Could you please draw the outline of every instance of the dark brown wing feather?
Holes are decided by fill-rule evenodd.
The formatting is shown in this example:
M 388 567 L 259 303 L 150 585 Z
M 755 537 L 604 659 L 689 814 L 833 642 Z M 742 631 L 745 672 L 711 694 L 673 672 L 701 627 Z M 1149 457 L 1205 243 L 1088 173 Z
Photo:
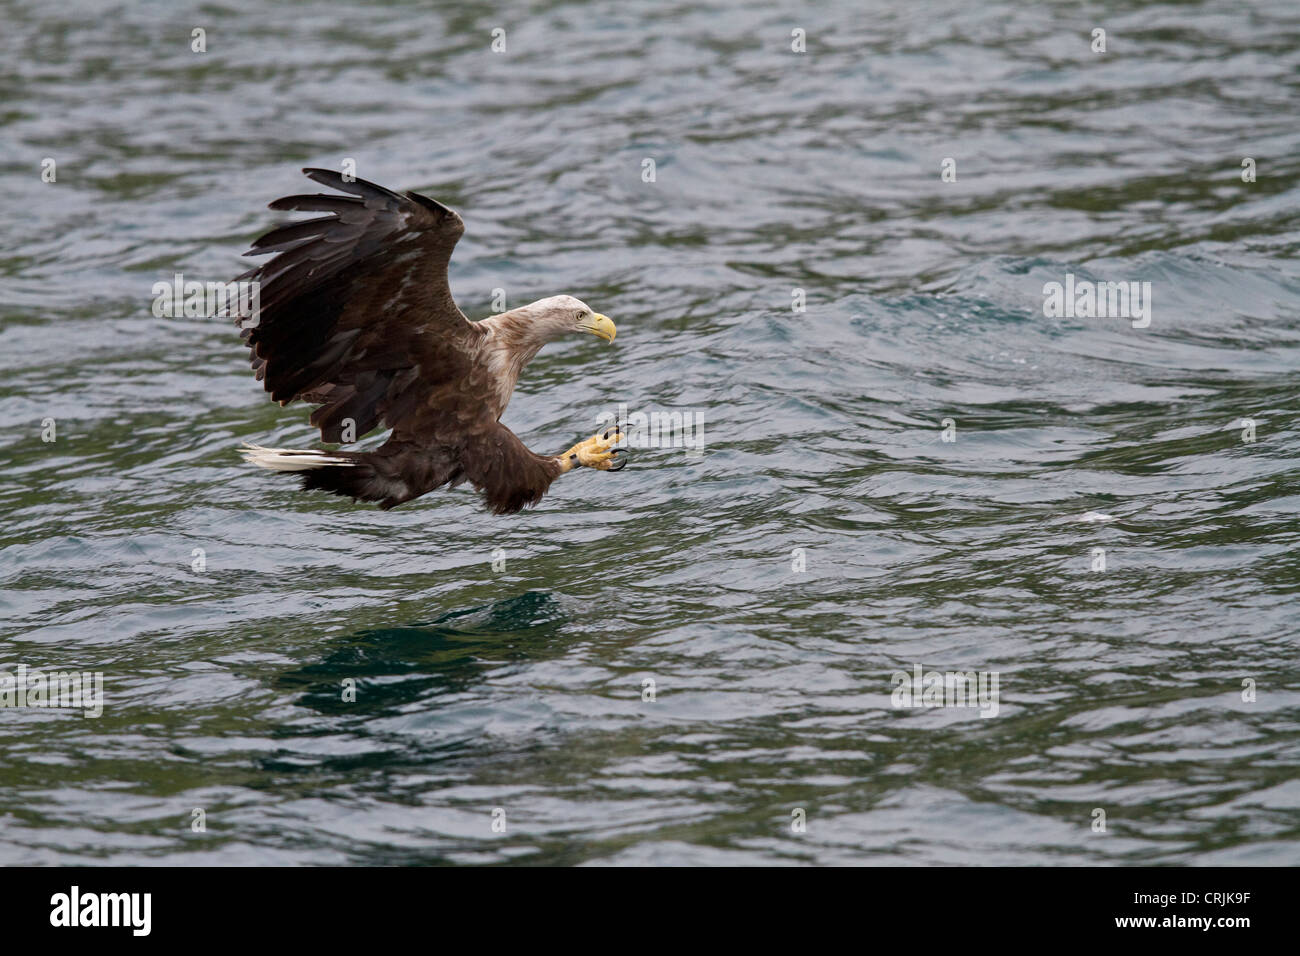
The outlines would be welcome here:
M 439 203 L 411 192 L 403 196 L 361 179 L 346 183 L 338 172 L 306 168 L 309 178 L 349 194 L 288 196 L 269 204 L 273 209 L 324 212 L 330 215 L 279 226 L 256 240 L 248 255 L 279 254 L 239 278 L 259 282 L 260 312 L 255 326 L 244 331 L 254 369 L 273 399 L 283 404 L 300 399 L 319 405 L 310 418 L 326 442 L 342 442 L 345 422 L 351 418 L 357 440 L 380 425 L 395 428 L 441 385 L 466 378 L 481 331 L 460 312 L 451 295 L 447 271 L 452 250 L 465 229 L 459 216 Z
M 274 258 L 239 278 L 261 283 L 258 321 L 243 332 L 257 376 L 273 399 L 283 404 L 299 399 L 319 406 L 310 417 L 326 442 L 341 443 L 347 420 L 354 422 L 354 441 L 381 425 L 394 429 L 385 445 L 372 452 L 335 452 L 352 463 L 301 472 L 304 486 L 375 502 L 388 509 L 443 485 L 471 481 L 496 514 L 513 513 L 540 500 L 560 470 L 555 460 L 534 454 L 489 411 L 496 382 L 476 353 L 484 331 L 461 314 L 451 295 L 447 271 L 452 250 L 465 229 L 458 215 L 435 201 L 411 192 L 401 195 L 361 179 L 346 183 L 338 172 L 306 168 L 308 177 L 349 195 L 298 195 L 275 200 L 270 208 L 328 213 L 322 217 L 281 225 L 256 240 L 248 255 L 277 253 Z

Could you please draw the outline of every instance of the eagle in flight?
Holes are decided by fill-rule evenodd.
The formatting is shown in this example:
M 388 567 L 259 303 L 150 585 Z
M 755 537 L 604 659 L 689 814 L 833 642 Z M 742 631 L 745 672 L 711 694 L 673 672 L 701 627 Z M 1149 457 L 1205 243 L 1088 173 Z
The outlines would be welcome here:
M 316 406 L 309 419 L 326 443 L 352 442 L 381 426 L 392 430 L 385 443 L 373 451 L 289 450 L 246 446 L 245 459 L 266 469 L 299 474 L 304 488 L 322 490 L 391 508 L 441 487 L 470 482 L 495 514 L 510 514 L 539 502 L 555 479 L 577 466 L 616 472 L 626 464 L 625 454 L 615 446 L 625 435 L 617 425 L 557 455 L 537 455 L 500 422 L 522 369 L 546 343 L 566 333 L 587 332 L 611 342 L 617 333 L 613 322 L 570 295 L 553 296 L 476 322 L 462 314 L 451 294 L 447 270 L 453 248 L 465 229 L 458 213 L 415 192 L 400 193 L 328 170 L 310 168 L 303 171 L 310 179 L 346 194 L 293 195 L 270 202 L 271 209 L 319 212 L 325 216 L 281 225 L 254 241 L 248 255 L 277 254 L 238 279 L 257 282 L 259 310 L 238 320 L 258 380 L 281 407 L 298 399 Z

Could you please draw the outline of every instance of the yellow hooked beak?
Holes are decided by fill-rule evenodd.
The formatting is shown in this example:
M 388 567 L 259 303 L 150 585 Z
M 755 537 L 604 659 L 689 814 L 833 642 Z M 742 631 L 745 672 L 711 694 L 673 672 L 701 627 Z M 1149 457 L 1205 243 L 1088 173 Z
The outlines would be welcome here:
M 594 313 L 585 318 L 578 326 L 581 330 L 589 332 L 608 341 L 613 341 L 616 334 L 616 328 L 614 324 L 606 315 Z

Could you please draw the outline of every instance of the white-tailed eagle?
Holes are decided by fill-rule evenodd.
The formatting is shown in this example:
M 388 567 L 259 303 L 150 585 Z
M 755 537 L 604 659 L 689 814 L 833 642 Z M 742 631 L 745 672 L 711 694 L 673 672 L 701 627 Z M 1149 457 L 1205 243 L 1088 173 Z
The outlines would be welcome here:
M 468 320 L 453 300 L 448 281 L 448 260 L 465 227 L 457 212 L 414 192 L 399 193 L 325 169 L 304 169 L 309 178 L 346 194 L 293 195 L 270 202 L 271 209 L 319 212 L 325 216 L 281 225 L 254 241 L 248 255 L 278 254 L 238 279 L 258 282 L 259 312 L 239 320 L 257 378 L 281 406 L 298 399 L 317 406 L 309 418 L 326 443 L 354 442 L 380 426 L 392 429 L 387 441 L 374 451 L 245 449 L 246 460 L 267 469 L 300 474 L 304 489 L 319 489 L 392 508 L 440 487 L 470 482 L 496 514 L 508 514 L 538 503 L 556 478 L 577 466 L 617 472 L 627 461 L 615 446 L 624 436 L 616 426 L 555 456 L 535 454 L 500 422 L 522 369 L 547 342 L 569 332 L 587 332 L 612 342 L 616 332 L 613 322 L 570 295 L 552 296 L 477 322 Z

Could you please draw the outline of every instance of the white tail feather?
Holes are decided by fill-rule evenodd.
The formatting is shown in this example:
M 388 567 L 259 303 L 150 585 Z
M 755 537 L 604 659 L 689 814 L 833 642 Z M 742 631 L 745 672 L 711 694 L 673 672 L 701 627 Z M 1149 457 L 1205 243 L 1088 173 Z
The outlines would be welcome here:
M 263 468 L 280 472 L 296 472 L 331 466 L 353 466 L 355 462 L 349 459 L 336 456 L 324 450 L 298 450 L 274 449 L 245 443 L 245 447 L 240 450 L 246 461 Z

